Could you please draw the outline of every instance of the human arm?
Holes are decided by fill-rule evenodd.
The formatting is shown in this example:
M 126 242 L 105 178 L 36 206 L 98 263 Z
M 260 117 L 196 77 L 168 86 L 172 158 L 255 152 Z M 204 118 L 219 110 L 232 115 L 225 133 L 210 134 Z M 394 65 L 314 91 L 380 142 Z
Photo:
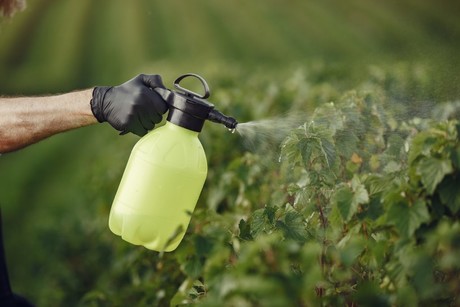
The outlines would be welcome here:
M 28 97 L 0 98 L 0 153 L 4 153 L 16 150 L 37 142 L 50 136 L 58 133 L 85 126 L 98 123 L 91 110 L 90 103 L 92 95 L 92 89 L 85 90 L 50 96 Z
M 155 124 L 161 121 L 162 116 L 167 110 L 167 105 L 161 96 L 154 91 L 155 88 L 164 88 L 160 75 L 147 75 L 141 74 L 118 86 L 105 86 L 53 96 L 33 97 L 0 98 L 0 153 L 14 151 L 58 133 L 100 122 L 107 122 L 122 134 L 131 132 L 141 136 L 154 128 Z

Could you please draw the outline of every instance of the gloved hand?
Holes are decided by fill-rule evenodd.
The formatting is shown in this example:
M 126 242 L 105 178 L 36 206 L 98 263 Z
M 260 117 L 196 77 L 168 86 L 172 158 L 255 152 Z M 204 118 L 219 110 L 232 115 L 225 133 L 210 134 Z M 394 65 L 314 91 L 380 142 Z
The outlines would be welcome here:
M 161 121 L 163 115 L 168 109 L 167 105 L 163 98 L 152 89 L 159 88 L 165 88 L 159 75 L 150 75 L 140 74 L 134 78 L 118 86 L 110 87 L 107 86 L 95 87 L 93 91 L 93 96 L 91 100 L 91 108 L 94 115 L 100 123 L 107 121 L 110 125 L 123 134 L 130 132 L 140 136 L 145 135 L 148 131 L 153 129 L 155 125 Z

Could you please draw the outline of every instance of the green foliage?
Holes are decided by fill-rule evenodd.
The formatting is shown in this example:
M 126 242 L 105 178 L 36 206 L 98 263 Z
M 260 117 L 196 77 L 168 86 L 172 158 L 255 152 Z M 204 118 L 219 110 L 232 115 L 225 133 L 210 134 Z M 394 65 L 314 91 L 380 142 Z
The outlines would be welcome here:
M 458 152 L 460 147 L 458 132 L 459 124 L 456 120 L 435 121 L 428 118 L 397 118 L 390 112 L 398 108 L 403 111 L 407 106 L 401 105 L 385 96 L 383 91 L 377 87 L 370 91 L 348 91 L 336 102 L 317 107 L 306 123 L 292 130 L 280 146 L 280 163 L 274 162 L 261 173 L 260 157 L 248 156 L 235 158 L 219 181 L 211 186 L 237 191 L 238 195 L 229 199 L 219 214 L 228 224 L 223 227 L 229 232 L 219 241 L 213 241 L 214 248 L 203 256 L 203 269 L 199 277 L 188 275 L 204 289 L 198 300 L 196 296 L 182 296 L 183 302 L 198 302 L 204 306 L 282 306 L 377 304 L 382 306 L 399 305 L 442 305 L 457 304 L 459 267 L 455 260 L 459 252 L 455 239 L 459 236 L 454 232 L 459 226 L 458 188 L 459 184 Z M 263 200 L 252 197 L 254 189 L 259 192 L 268 190 L 271 195 Z M 229 181 L 225 175 L 228 171 L 246 175 Z M 200 214 L 209 214 L 208 209 L 199 208 Z M 186 292 L 195 289 L 191 280 Z M 450 233 L 442 238 L 437 236 L 442 232 Z M 206 237 L 213 237 L 212 232 L 207 232 Z
M 291 130 L 271 157 L 265 149 L 239 154 L 244 148 L 237 146 L 230 152 L 218 152 L 221 145 L 215 137 L 222 133 L 218 128 L 203 132 L 204 145 L 211 151 L 209 179 L 184 241 L 174 253 L 157 254 L 125 246 L 111 255 L 118 258 L 120 254 L 135 255 L 121 265 L 119 259 L 114 263 L 116 270 L 110 269 L 102 275 L 94 290 L 85 295 L 82 304 L 115 305 L 119 302 L 138 302 L 142 305 L 157 304 L 215 306 L 287 306 L 330 305 L 456 305 L 458 301 L 460 267 L 457 260 L 460 255 L 459 236 L 459 124 L 457 120 L 434 120 L 429 118 L 407 117 L 402 120 L 392 113 L 396 108 L 403 113 L 408 106 L 388 98 L 380 84 L 346 92 L 334 102 L 317 106 L 303 124 Z M 275 101 L 289 98 L 284 84 L 280 84 Z M 115 272 L 125 277 L 116 282 L 125 291 L 113 292 Z M 224 142 L 240 142 L 233 135 Z M 246 92 L 249 100 L 252 91 Z
M 208 123 L 200 135 L 209 160 L 208 179 L 183 242 L 174 253 L 157 253 L 128 244 L 111 234 L 106 224 L 111 203 L 130 150 L 138 138 L 131 136 L 118 137 L 110 127 L 99 126 L 59 135 L 16 153 L 0 156 L 1 196 L 9 265 L 14 290 L 31 298 L 39 306 L 357 306 L 447 306 L 460 304 L 460 187 L 459 101 L 444 102 L 458 97 L 458 3 L 414 1 L 294 1 L 288 5 L 277 1 L 131 1 L 61 1 L 35 0 L 12 20 L 1 23 L 0 86 L 2 94 L 24 94 L 57 92 L 100 84 L 116 84 L 141 71 L 163 74 L 166 86 L 183 71 L 200 72 L 212 84 L 212 100 L 220 110 L 243 122 L 273 117 L 273 130 L 256 131 L 253 140 Z M 278 124 L 292 119 L 285 113 L 297 114 L 283 137 Z
M 192 304 L 202 306 L 299 306 L 322 305 L 454 305 L 459 303 L 460 212 L 459 171 L 460 162 L 459 122 L 454 118 L 410 117 L 412 105 L 389 98 L 384 83 L 372 81 L 339 95 L 334 92 L 332 102 L 311 106 L 312 112 L 303 116 L 303 123 L 292 127 L 280 142 L 267 136 L 264 141 L 249 148 L 243 147 L 244 136 L 229 134 L 221 127 L 209 124 L 202 132 L 202 139 L 209 158 L 209 175 L 185 238 L 177 250 L 171 253 L 157 253 L 125 243 L 111 234 L 106 225 L 109 205 L 134 138 L 118 149 L 115 141 L 105 147 L 107 159 L 92 166 L 92 172 L 74 172 L 75 185 L 88 185 L 84 194 L 75 197 L 82 205 L 68 212 L 56 211 L 63 223 L 49 223 L 48 212 L 40 217 L 35 230 L 38 240 L 35 262 L 43 265 L 44 281 L 53 287 L 47 290 L 37 285 L 30 288 L 38 293 L 36 301 L 45 305 L 71 301 L 82 306 L 124 306 L 128 304 L 143 306 L 178 306 Z M 300 113 L 312 96 L 329 89 L 310 83 L 304 72 L 296 72 L 277 85 L 276 90 L 262 100 L 273 112 L 280 113 L 301 92 L 306 94 L 294 111 Z M 237 89 L 222 87 L 215 96 L 237 102 L 243 95 L 247 101 L 258 101 L 266 86 L 264 75 L 254 75 Z M 32 191 L 36 196 L 51 190 L 62 175 L 57 171 L 47 185 Z M 436 106 L 438 114 L 455 114 L 452 102 Z M 235 104 L 235 109 L 244 114 L 260 113 L 248 104 Z M 90 150 L 78 154 L 93 159 Z M 304 87 L 312 89 L 309 93 L 303 92 Z M 110 170 L 113 163 L 121 167 Z M 101 141 L 95 137 L 94 146 Z

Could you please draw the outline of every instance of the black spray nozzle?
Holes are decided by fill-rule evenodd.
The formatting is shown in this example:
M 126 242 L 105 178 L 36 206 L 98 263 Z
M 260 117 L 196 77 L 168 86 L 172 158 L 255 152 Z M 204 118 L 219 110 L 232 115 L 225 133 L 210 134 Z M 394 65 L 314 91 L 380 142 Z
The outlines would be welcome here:
M 167 120 L 175 124 L 193 131 L 200 132 L 204 124 L 205 119 L 213 122 L 222 124 L 230 129 L 235 129 L 238 123 L 233 117 L 229 117 L 214 109 L 214 105 L 206 100 L 210 95 L 209 87 L 205 80 L 199 75 L 189 73 L 181 76 L 175 80 L 174 85 L 180 91 L 173 91 L 156 87 L 155 91 L 162 96 L 169 105 L 169 112 Z M 187 77 L 195 77 L 202 83 L 205 93 L 200 95 L 182 87 L 179 85 L 180 81 Z
M 229 129 L 235 129 L 238 123 L 236 119 L 232 117 L 224 115 L 222 113 L 215 109 L 214 109 L 209 112 L 208 119 L 209 120 L 213 122 L 222 124 Z

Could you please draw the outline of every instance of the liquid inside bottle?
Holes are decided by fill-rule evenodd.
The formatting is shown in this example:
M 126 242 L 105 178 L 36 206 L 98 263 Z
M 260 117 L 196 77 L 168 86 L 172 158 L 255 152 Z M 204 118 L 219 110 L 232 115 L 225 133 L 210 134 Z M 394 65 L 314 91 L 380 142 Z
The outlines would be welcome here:
M 171 251 L 177 248 L 185 233 L 206 178 L 207 172 L 207 163 L 205 154 L 197 133 L 166 121 L 165 125 L 150 132 L 135 145 L 130 156 L 111 209 L 109 220 L 109 226 L 112 232 L 120 236 L 125 240 L 133 244 L 142 245 L 149 249 L 159 251 Z

